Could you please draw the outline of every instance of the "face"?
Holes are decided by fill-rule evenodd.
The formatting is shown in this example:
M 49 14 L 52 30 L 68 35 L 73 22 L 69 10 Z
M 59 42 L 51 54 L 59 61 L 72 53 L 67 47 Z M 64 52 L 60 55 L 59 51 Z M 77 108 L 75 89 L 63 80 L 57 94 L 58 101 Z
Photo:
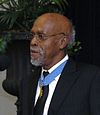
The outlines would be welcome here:
M 59 49 L 58 42 L 59 42 L 55 36 L 55 40 L 53 36 L 51 37 L 49 37 L 44 40 L 39 40 L 38 38 L 36 39 L 37 38 L 32 39 L 30 47 L 31 55 L 31 62 L 33 65 L 40 66 L 49 66 L 55 63 L 57 59 L 56 57 L 58 57 L 59 53 Z
M 31 31 L 34 35 L 31 41 L 30 45 L 31 59 L 31 63 L 36 66 L 43 66 L 45 69 L 49 69 L 51 67 L 59 61 L 64 57 L 64 53 L 61 48 L 65 46 L 62 46 L 62 41 L 61 37 L 63 38 L 61 34 L 57 34 L 61 32 L 56 31 L 55 26 L 55 24 L 49 21 L 45 22 L 45 20 L 39 20 L 35 22 Z M 56 34 L 58 35 L 55 35 Z M 54 35 L 56 36 L 53 36 Z M 40 38 L 42 39 L 39 39 Z

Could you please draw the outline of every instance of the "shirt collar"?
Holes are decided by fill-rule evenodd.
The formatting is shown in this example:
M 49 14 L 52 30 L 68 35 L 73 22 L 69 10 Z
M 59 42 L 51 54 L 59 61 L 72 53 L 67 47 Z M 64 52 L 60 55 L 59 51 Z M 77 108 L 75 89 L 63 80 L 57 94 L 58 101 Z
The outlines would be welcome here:
M 66 53 L 66 56 L 56 64 L 48 70 L 49 74 L 50 73 L 60 65 L 60 64 L 69 59 L 68 55 Z M 46 70 L 42 68 L 42 72 L 45 71 L 48 71 Z

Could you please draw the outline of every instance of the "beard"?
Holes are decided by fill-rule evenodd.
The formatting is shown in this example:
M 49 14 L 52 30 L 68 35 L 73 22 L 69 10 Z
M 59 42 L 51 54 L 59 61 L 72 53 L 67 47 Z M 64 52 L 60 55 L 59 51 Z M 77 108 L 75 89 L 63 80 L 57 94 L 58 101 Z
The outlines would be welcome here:
M 38 47 L 32 47 L 31 50 L 39 53 L 39 56 L 36 58 L 35 59 L 32 55 L 31 58 L 31 64 L 35 66 L 42 66 L 44 63 L 44 50 L 42 48 Z

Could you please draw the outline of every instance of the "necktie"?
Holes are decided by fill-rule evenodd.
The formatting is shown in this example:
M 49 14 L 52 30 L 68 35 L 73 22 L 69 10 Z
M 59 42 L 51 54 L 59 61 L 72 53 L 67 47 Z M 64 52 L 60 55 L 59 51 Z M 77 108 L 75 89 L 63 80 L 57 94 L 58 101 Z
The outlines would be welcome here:
M 43 86 L 39 89 L 41 89 L 40 94 L 40 95 L 34 108 L 34 115 L 43 115 L 44 106 L 48 95 L 49 89 L 49 85 L 45 86 Z M 49 73 L 50 72 L 43 72 L 44 77 L 46 77 Z

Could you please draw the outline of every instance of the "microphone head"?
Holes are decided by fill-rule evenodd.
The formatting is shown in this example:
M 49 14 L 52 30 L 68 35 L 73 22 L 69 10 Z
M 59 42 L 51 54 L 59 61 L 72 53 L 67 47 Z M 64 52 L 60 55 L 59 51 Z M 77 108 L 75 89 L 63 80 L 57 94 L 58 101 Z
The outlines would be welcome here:
M 7 69 L 10 64 L 10 60 L 8 56 L 3 54 L 0 54 L 0 71 L 5 71 L 3 70 Z

